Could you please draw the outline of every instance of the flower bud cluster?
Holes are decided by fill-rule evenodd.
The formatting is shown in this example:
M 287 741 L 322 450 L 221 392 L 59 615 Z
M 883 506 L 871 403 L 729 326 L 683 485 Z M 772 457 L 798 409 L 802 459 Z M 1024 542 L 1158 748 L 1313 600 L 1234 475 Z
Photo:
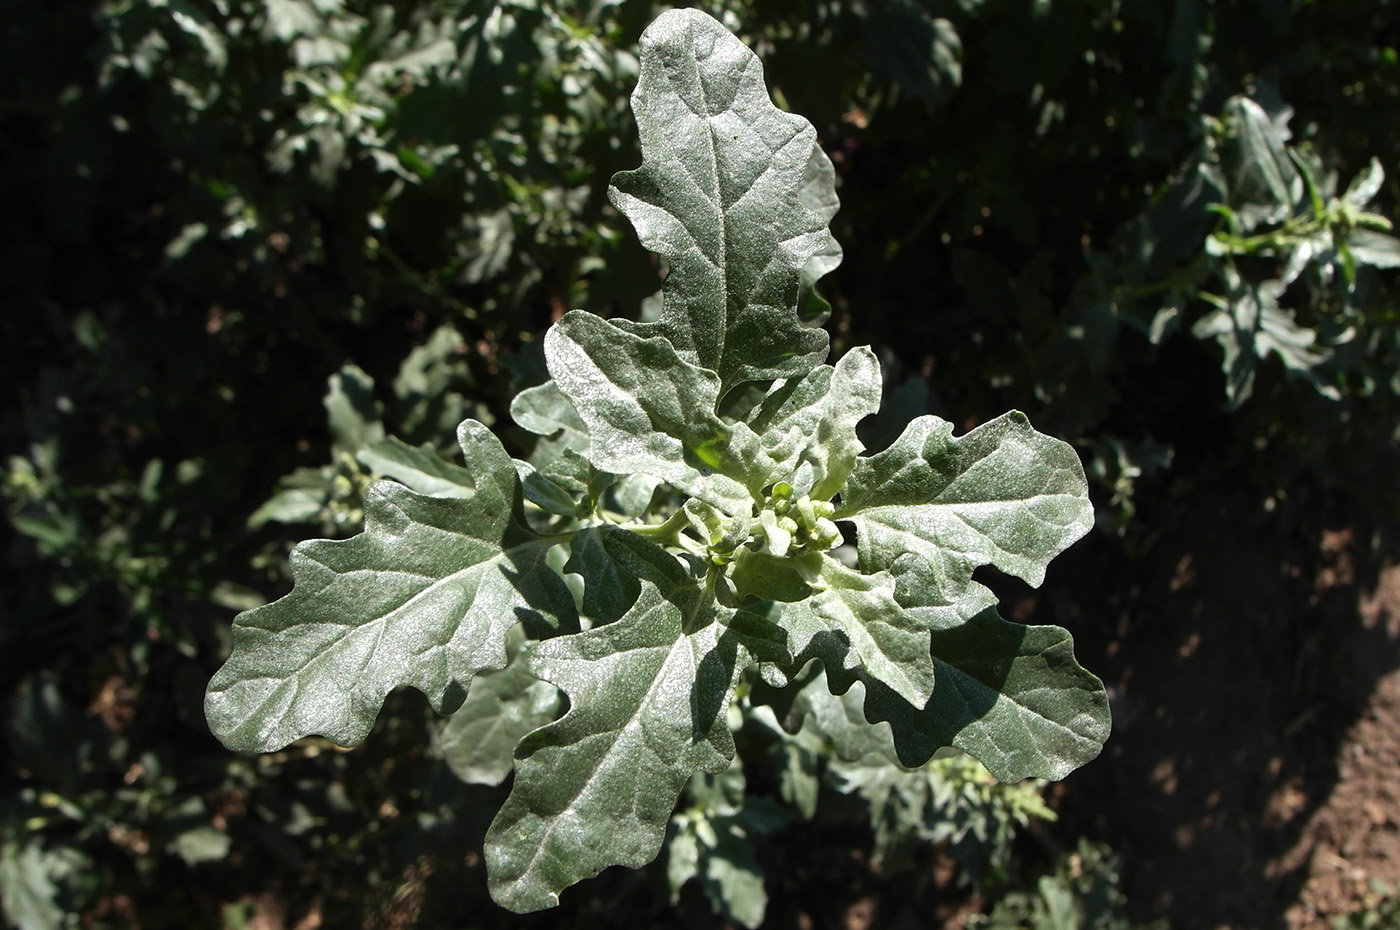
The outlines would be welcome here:
M 805 495 L 795 498 L 793 486 L 786 482 L 779 482 L 772 489 L 759 516 L 759 527 L 755 535 L 772 555 L 782 557 L 808 551 L 825 551 L 838 546 L 842 540 L 840 531 L 831 519 L 835 512 L 835 506 L 828 501 L 814 500 Z

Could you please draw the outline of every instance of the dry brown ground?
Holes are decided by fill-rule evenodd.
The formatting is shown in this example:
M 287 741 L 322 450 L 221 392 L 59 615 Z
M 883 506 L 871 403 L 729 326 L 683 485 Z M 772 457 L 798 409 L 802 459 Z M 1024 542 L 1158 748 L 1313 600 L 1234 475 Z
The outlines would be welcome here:
M 1308 823 L 1298 844 L 1278 861 L 1282 870 L 1304 868 L 1308 876 L 1297 902 L 1286 914 L 1292 930 L 1325 930 L 1336 917 L 1353 910 L 1370 889 L 1371 880 L 1380 880 L 1393 888 L 1400 882 L 1400 670 L 1383 675 L 1364 711 L 1345 736 L 1337 759 L 1339 780 L 1332 793 Z M 1361 596 L 1360 612 L 1367 630 L 1385 630 L 1391 642 L 1400 639 L 1400 567 L 1392 566 L 1382 570 L 1376 591 Z M 1357 656 L 1358 664 L 1373 660 Z
M 1056 621 L 1076 632 L 1082 662 L 1103 676 L 1114 698 L 1115 728 L 1104 756 L 1067 779 L 1060 799 L 1068 823 L 1110 842 L 1120 852 L 1134 920 L 1167 917 L 1176 930 L 1247 928 L 1321 930 L 1358 905 L 1369 879 L 1400 880 L 1400 567 L 1396 537 L 1351 514 L 1318 515 L 1325 505 L 1284 516 L 1263 515 L 1252 501 L 1204 500 L 1132 562 L 1094 546 L 1044 593 L 1025 593 L 1032 622 Z M 1103 578 L 1101 598 L 1088 597 L 1077 578 Z

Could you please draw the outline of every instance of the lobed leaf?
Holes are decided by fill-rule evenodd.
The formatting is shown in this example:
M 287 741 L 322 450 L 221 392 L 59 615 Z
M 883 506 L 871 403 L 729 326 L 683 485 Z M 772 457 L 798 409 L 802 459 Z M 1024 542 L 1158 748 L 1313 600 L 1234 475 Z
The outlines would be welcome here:
M 358 450 L 384 437 L 384 430 L 381 422 L 382 408 L 374 396 L 374 381 L 368 374 L 353 364 L 347 364 L 328 378 L 328 391 L 323 401 L 327 414 L 333 449 L 353 454 Z
M 816 552 L 804 553 L 797 556 L 779 556 L 745 547 L 741 547 L 735 551 L 732 565 L 728 573 L 728 578 L 738 599 L 753 598 L 765 601 L 789 603 L 802 601 L 811 595 L 812 589 L 808 582 L 812 574 L 819 571 L 825 555 Z
M 1346 246 L 1354 260 L 1358 263 L 1384 269 L 1400 267 L 1400 238 L 1365 228 L 1358 228 L 1351 231 L 1348 236 Z
M 510 410 L 512 418 L 523 428 L 542 437 L 560 438 L 564 446 L 580 452 L 588 448 L 588 431 L 573 406 L 552 380 L 543 384 L 525 389 L 515 396 L 511 403 Z
M 564 572 L 578 575 L 583 580 L 584 588 L 582 607 L 584 614 L 596 623 L 610 623 L 625 615 L 640 594 L 640 583 L 629 569 L 630 561 L 620 563 L 615 553 L 626 553 L 625 549 L 608 543 L 608 535 L 616 531 L 603 527 L 590 527 L 576 534 L 570 543 L 570 556 L 564 567 Z
M 1110 711 L 1103 683 L 1074 660 L 1072 635 L 1057 626 L 1022 626 L 1005 620 L 991 607 L 965 622 L 931 632 L 931 648 L 935 670 L 935 689 L 923 706 L 913 706 L 881 682 L 866 682 L 865 717 L 872 723 L 890 723 L 899 762 L 910 768 L 923 765 L 943 746 L 954 746 L 977 758 L 1001 782 L 1033 777 L 1058 780 L 1098 756 L 1110 730 Z
M 470 498 L 429 498 L 387 481 L 372 485 L 365 499 L 366 531 L 346 541 L 314 540 L 297 545 L 290 556 L 294 590 L 276 602 L 239 614 L 234 623 L 232 655 L 210 682 L 205 707 L 211 729 L 231 750 L 271 752 L 307 735 L 320 734 L 343 746 L 357 744 L 367 735 L 387 693 L 400 685 L 420 689 L 440 713 L 459 707 L 475 673 L 506 666 L 505 633 L 520 620 L 533 621 L 543 631 L 566 632 L 577 628 L 577 616 L 566 586 L 544 561 L 553 543 L 525 527 L 519 478 L 498 440 L 481 424 L 466 420 L 458 434 L 475 490 Z
M 513 458 L 512 463 L 521 482 L 524 498 L 548 514 L 569 518 L 579 516 L 580 506 L 574 495 L 580 489 L 576 487 L 575 474 L 569 473 L 561 474 L 557 467 L 568 460 L 564 455 L 547 465 L 548 471 L 543 471 L 526 461 Z M 587 482 L 576 482 L 581 484 L 587 489 Z
M 879 411 L 882 383 L 879 361 L 868 347 L 860 347 L 844 355 L 835 366 L 820 365 L 802 379 L 791 379 L 774 386 L 748 420 L 749 427 L 759 436 L 764 452 L 775 463 L 768 480 L 784 479 L 793 485 L 795 495 L 808 495 L 819 500 L 829 500 L 842 488 L 864 447 L 855 434 L 858 421 Z
M 820 279 L 840 265 L 844 252 L 833 236 L 807 260 L 799 275 L 799 317 L 806 326 L 818 326 L 825 322 L 831 311 L 830 304 L 815 291 L 815 285 Z M 833 164 L 819 145 L 814 145 L 797 195 L 802 205 L 813 212 L 822 223 L 828 224 L 839 210 L 839 202 L 835 188 L 835 172 Z
M 1342 198 L 1347 205 L 1358 210 L 1364 208 L 1379 194 L 1385 178 L 1385 172 L 1378 158 L 1373 156 L 1365 169 L 1358 173 L 1349 185 Z
M 388 437 L 361 449 L 356 454 L 356 458 L 375 473 L 391 479 L 420 494 L 433 497 L 469 497 L 475 492 L 471 473 L 460 466 L 445 460 L 430 449 L 411 446 L 394 437 Z
M 936 587 L 942 604 L 953 603 L 968 589 L 974 568 L 988 563 L 1037 587 L 1050 560 L 1091 529 L 1093 518 L 1084 471 L 1072 446 L 1034 431 L 1023 414 L 1013 411 L 954 439 L 951 424 L 930 415 L 914 419 L 895 443 L 880 454 L 858 460 L 844 491 L 836 518 L 854 523 L 862 566 L 870 570 L 889 569 L 905 554 L 915 554 L 930 566 L 925 580 Z
M 1224 111 L 1228 131 L 1221 145 L 1223 179 L 1229 195 L 1228 203 L 1246 222 L 1247 230 L 1261 223 L 1275 223 L 1286 219 L 1304 196 L 1304 182 L 1287 151 L 1286 118 L 1276 121 L 1256 102 L 1246 96 L 1234 96 L 1227 101 Z
M 831 679 L 820 665 L 815 665 L 816 674 L 796 688 L 782 723 L 786 729 L 791 730 L 798 741 L 819 736 L 823 746 L 840 759 L 852 762 L 867 762 L 872 765 L 901 766 L 889 723 L 872 724 L 864 717 L 865 685 L 855 680 L 847 688 L 834 687 Z
M 778 110 L 770 101 L 758 58 L 715 19 L 697 10 L 671 10 L 658 17 L 642 35 L 640 76 L 632 100 L 642 144 L 643 162 L 640 168 L 615 175 L 609 198 L 632 222 L 642 243 L 668 261 L 661 318 L 653 324 L 620 324 L 639 334 L 665 336 L 687 360 L 718 373 L 722 391 L 745 381 L 802 375 L 826 356 L 827 333 L 802 326 L 796 314 L 803 271 L 810 279 L 833 266 L 839 252 L 827 227 L 831 214 L 824 206 L 835 201 L 833 172 L 810 167 L 828 162 L 807 119 Z
M 756 804 L 717 813 L 705 792 L 743 784 L 741 764 L 716 779 L 736 754 L 728 719 L 742 669 L 758 661 L 765 682 L 786 684 L 814 657 L 826 670 L 796 696 L 841 752 L 918 766 L 945 744 L 964 747 L 1004 778 L 1058 777 L 1097 754 L 1109 725 L 1103 685 L 1076 664 L 1067 632 L 1003 622 L 971 572 L 986 563 L 1039 584 L 1047 562 L 1092 524 L 1083 472 L 1073 451 L 1010 414 L 958 438 L 936 417 L 915 419 L 889 449 L 867 459 L 855 425 L 880 405 L 881 365 L 868 348 L 826 366 L 827 334 L 805 327 L 823 312 L 811 288 L 842 256 L 827 227 L 838 206 L 832 168 L 807 121 L 772 106 L 757 58 L 714 19 L 691 9 L 664 13 L 643 35 L 640 78 L 633 102 L 644 148 L 641 168 L 616 175 L 609 195 L 668 268 L 656 322 L 609 321 L 578 310 L 564 316 L 544 338 L 551 382 L 517 395 L 510 412 L 538 440 L 528 462 L 512 460 L 480 423 L 461 425 L 465 469 L 393 440 L 359 449 L 360 461 L 400 482 L 374 484 L 365 498 L 366 532 L 348 541 L 311 540 L 292 552 L 293 592 L 236 619 L 233 654 L 211 683 L 205 705 L 212 729 L 232 748 L 271 750 L 315 732 L 347 745 L 365 737 L 388 691 L 407 684 L 423 691 L 438 711 L 463 710 L 442 732 L 438 746 L 463 778 L 495 785 L 515 769 L 512 790 L 485 838 L 492 897 L 521 913 L 555 905 L 563 889 L 612 865 L 643 866 L 658 853 L 683 786 L 704 815 L 683 815 L 673 836 L 672 887 L 694 876 L 736 921 L 754 927 L 763 917 L 763 887 L 746 840 L 772 821 Z M 896 6 L 921 29 L 896 39 L 897 50 L 934 47 L 942 87 L 956 84 L 956 33 L 902 1 Z M 347 436 L 379 437 L 373 396 L 349 373 L 331 415 Z M 816 802 L 816 755 L 810 739 L 791 755 L 787 789 L 810 817 Z M 840 498 L 836 516 L 857 530 L 861 570 L 845 567 L 826 550 L 840 541 L 828 502 Z M 671 485 L 658 508 L 671 519 L 657 524 L 652 499 L 661 481 Z M 638 520 L 635 533 L 607 523 L 621 514 Z M 542 642 L 519 646 L 521 623 Z
M 0 843 L 0 908 L 8 922 L 20 930 L 54 930 L 66 925 L 65 910 L 58 905 L 60 889 L 53 879 L 58 870 L 54 866 L 55 857 L 43 849 L 37 839 L 31 839 L 23 848 L 7 837 L 5 842 Z
M 445 722 L 436 740 L 437 750 L 453 773 L 468 784 L 499 785 L 512 772 L 514 750 L 522 737 L 556 719 L 562 707 L 562 700 L 556 688 L 530 674 L 522 658 L 518 656 L 502 670 L 477 674 L 461 708 Z
M 696 879 L 714 911 L 745 927 L 756 928 L 762 923 L 767 902 L 763 873 L 754 855 L 753 837 L 773 831 L 788 822 L 787 813 L 767 798 L 747 795 L 742 762 L 737 758 L 725 772 L 696 774 L 686 786 L 682 813 L 673 820 L 667 843 L 667 875 L 673 905 L 679 903 L 682 885 Z
M 1319 379 L 1315 370 L 1330 357 L 1330 349 L 1317 343 L 1317 333 L 1297 323 L 1292 313 L 1281 306 L 1279 300 L 1286 290 L 1283 282 L 1272 278 L 1257 282 L 1244 281 L 1234 272 L 1228 275 L 1229 290 L 1226 306 L 1213 310 L 1196 322 L 1191 333 L 1198 339 L 1215 338 L 1222 348 L 1227 397 L 1234 408 L 1250 397 L 1259 365 L 1271 353 L 1277 355 L 1286 368 L 1307 378 L 1325 396 L 1338 398 L 1336 390 Z
M 684 361 L 665 338 L 637 336 L 585 311 L 572 311 L 551 328 L 545 340 L 546 356 L 556 386 L 575 406 L 591 437 L 587 455 L 596 467 L 614 473 L 642 473 L 652 475 L 728 513 L 749 513 L 755 492 L 741 479 L 755 470 L 754 459 L 759 454 L 757 438 L 744 424 L 727 424 L 714 412 L 720 396 L 720 380 L 714 372 Z M 757 475 L 768 471 L 759 465 Z
M 567 692 L 571 707 L 562 719 L 524 738 L 517 750 L 514 788 L 486 835 L 486 853 L 492 897 L 501 905 L 521 913 L 555 906 L 561 890 L 612 865 L 643 866 L 657 855 L 675 802 L 688 779 L 697 771 L 715 772 L 727 767 L 735 751 L 726 716 L 747 654 L 721 624 L 706 621 L 712 605 L 673 556 L 632 534 L 612 531 L 603 537 L 612 554 L 641 580 L 640 594 L 628 613 L 614 623 L 538 644 L 530 660 L 531 671 Z
M 1004 620 L 990 607 L 966 621 L 933 629 L 930 639 L 935 685 L 931 698 L 915 707 L 881 681 L 822 671 L 784 701 L 783 724 L 792 733 L 807 726 L 825 738 L 836 756 L 847 761 L 918 768 L 945 747 L 956 747 L 977 759 L 999 780 L 1009 782 L 1031 777 L 1060 779 L 1098 756 L 1111 728 L 1110 711 L 1103 683 L 1075 661 L 1071 634 L 1055 626 L 1025 626 Z
M 849 671 L 884 682 L 896 693 L 918 707 L 928 700 L 934 689 L 934 666 L 929 657 L 929 628 L 926 622 L 903 608 L 895 598 L 895 577 L 887 572 L 867 575 L 848 569 L 833 560 L 825 559 L 820 579 L 810 598 L 793 605 L 784 613 L 780 624 L 790 633 L 789 647 L 798 665 L 813 657 L 821 658 L 831 672 Z

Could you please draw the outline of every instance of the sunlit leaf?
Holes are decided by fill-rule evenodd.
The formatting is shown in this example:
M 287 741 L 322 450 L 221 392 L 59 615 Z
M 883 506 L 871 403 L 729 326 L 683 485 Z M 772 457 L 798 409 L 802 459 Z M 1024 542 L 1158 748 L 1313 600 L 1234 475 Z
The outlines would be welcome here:
M 823 160 L 811 124 L 801 117 L 779 111 L 770 101 L 758 58 L 714 19 L 696 10 L 675 10 L 660 16 L 641 39 L 641 72 L 632 103 L 642 140 L 643 166 L 615 176 L 610 199 L 632 222 L 643 245 L 669 260 L 662 317 L 657 323 L 628 326 L 639 333 L 664 335 L 686 359 L 717 373 L 724 390 L 741 381 L 803 374 L 827 353 L 826 333 L 801 326 L 796 312 L 801 274 L 815 255 L 836 258 L 827 224 L 831 214 L 818 203 L 834 201 L 834 195 L 814 197 L 814 177 L 832 178 L 809 167 L 813 159 Z
M 270 752 L 306 735 L 319 734 L 345 746 L 364 740 L 388 691 L 405 684 L 420 689 L 440 712 L 457 709 L 475 673 L 505 667 L 504 635 L 510 627 L 524 619 L 546 630 L 567 630 L 576 625 L 572 597 L 544 561 L 552 544 L 524 526 L 520 485 L 514 468 L 497 440 L 481 425 L 467 420 L 458 434 L 476 491 L 468 498 L 429 498 L 387 481 L 374 484 L 366 498 L 366 530 L 360 535 L 344 541 L 316 540 L 300 544 L 291 555 L 294 590 L 282 599 L 239 615 L 235 622 L 233 654 L 210 682 L 205 710 L 214 733 L 232 749 Z
M 1037 586 L 1042 582 L 1047 562 L 1093 527 L 1084 471 L 1072 447 L 1033 430 L 1023 414 L 1012 412 L 954 438 L 952 424 L 930 416 L 916 418 L 889 449 L 856 462 L 836 517 L 855 525 L 862 564 L 873 570 L 889 568 L 907 552 L 921 556 L 932 569 L 929 577 L 949 603 L 964 592 L 976 567 L 988 564 Z

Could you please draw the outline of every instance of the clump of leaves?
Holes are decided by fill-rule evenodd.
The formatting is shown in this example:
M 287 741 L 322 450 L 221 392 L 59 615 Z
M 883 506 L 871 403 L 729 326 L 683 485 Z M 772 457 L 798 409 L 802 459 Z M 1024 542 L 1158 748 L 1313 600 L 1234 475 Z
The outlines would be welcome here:
M 1369 891 L 1363 898 L 1359 909 L 1348 914 L 1337 917 L 1333 921 L 1334 930 L 1387 930 L 1400 926 L 1400 890 L 1393 887 L 1382 881 L 1374 879 L 1369 884 Z
M 871 863 L 881 867 L 907 860 L 917 843 L 946 843 L 948 855 L 963 867 L 959 877 L 964 883 L 1004 877 L 1011 860 L 1011 843 L 1018 830 L 1034 820 L 1055 820 L 1040 794 L 1043 783 L 1032 780 L 1011 784 L 999 783 L 971 757 L 958 753 L 933 760 L 912 773 L 880 759 L 862 762 L 835 761 L 830 768 L 840 791 L 860 796 L 868 806 L 875 844 Z
M 1219 118 L 1205 118 L 1205 136 L 1177 182 L 1161 191 L 1155 203 L 1126 230 L 1117 261 L 1091 255 L 1105 307 L 1117 314 L 1122 307 L 1155 344 L 1163 340 L 1194 314 L 1190 335 L 1220 345 L 1227 403 L 1234 409 L 1251 397 L 1257 376 L 1267 360 L 1275 356 L 1288 374 L 1308 381 L 1324 398 L 1340 399 L 1345 369 L 1335 355 L 1351 342 L 1366 346 L 1391 328 L 1387 310 L 1371 310 L 1367 273 L 1400 267 L 1400 245 L 1388 218 L 1372 211 L 1386 175 L 1374 156 L 1340 194 L 1338 177 L 1309 146 L 1292 144 L 1287 107 L 1270 112 L 1249 96 L 1233 96 L 1227 101 Z M 1140 274 L 1149 279 L 1111 288 L 1102 282 L 1115 276 L 1130 278 Z M 1164 277 L 1151 279 L 1153 270 L 1167 271 Z
M 1274 118 L 1250 98 L 1239 96 L 1228 101 L 1224 120 L 1214 124 L 1208 142 L 1212 156 L 1201 172 L 1224 196 L 1210 207 L 1222 220 L 1206 243 L 1206 253 L 1217 260 L 1215 272 L 1226 292 L 1221 297 L 1203 290 L 1197 294 L 1214 307 L 1191 328 L 1197 338 L 1214 338 L 1223 348 L 1227 395 L 1234 406 L 1250 396 L 1256 368 L 1270 354 L 1277 356 L 1287 369 L 1310 380 L 1324 396 L 1336 399 L 1341 393 L 1318 372 L 1334 345 L 1349 341 L 1357 334 L 1346 326 L 1301 325 L 1284 305 L 1285 292 L 1298 280 L 1319 292 L 1316 304 L 1363 332 L 1369 328 L 1357 300 L 1356 281 L 1360 267 L 1389 268 L 1400 266 L 1400 241 L 1390 234 L 1391 221 L 1366 209 L 1381 189 L 1385 173 L 1375 157 L 1339 197 L 1336 179 L 1309 150 L 1288 145 L 1287 111 Z M 1260 258 L 1282 268 L 1274 277 L 1253 281 L 1241 272 L 1242 262 Z
M 1059 857 L 1053 869 L 1040 877 L 1032 890 L 1010 892 L 999 901 L 989 914 L 971 917 L 969 926 L 984 930 L 1082 930 L 1168 930 L 1168 923 L 1162 919 L 1141 925 L 1134 925 L 1126 915 L 1128 900 L 1119 887 L 1120 877 L 1118 859 L 1107 846 L 1081 838 L 1075 850 Z
M 1000 779 L 1059 778 L 1097 755 L 1110 727 L 1103 684 L 1077 664 L 1065 630 L 1014 625 L 996 615 L 993 594 L 971 576 L 986 564 L 1038 586 L 1050 560 L 1092 526 L 1083 468 L 1070 446 L 1034 431 L 1021 413 L 1009 413 L 956 438 L 949 422 L 917 417 L 888 449 L 866 457 L 855 425 L 879 408 L 882 375 L 874 353 L 862 347 L 827 365 L 828 336 L 801 323 L 815 281 L 838 264 L 841 252 L 827 228 L 837 206 L 832 168 L 807 121 L 772 106 L 757 57 L 710 16 L 686 9 L 663 14 L 644 34 L 634 109 L 644 148 L 641 168 L 616 175 L 609 195 L 668 267 L 659 318 L 642 324 L 571 311 L 544 338 L 551 382 L 518 395 L 512 412 L 519 425 L 543 438 L 530 461 L 513 460 L 486 426 L 469 419 L 458 428 L 465 468 L 399 442 L 389 476 L 364 494 L 365 532 L 346 541 L 310 540 L 292 551 L 293 592 L 236 618 L 232 656 L 210 683 L 205 709 L 213 731 L 232 749 L 267 752 L 314 733 L 348 746 L 364 739 L 390 690 L 412 685 L 439 710 L 485 726 L 443 751 L 480 781 L 505 778 L 477 749 L 512 748 L 513 789 L 486 836 L 492 897 L 517 912 L 554 906 L 561 890 L 614 864 L 640 867 L 658 855 L 679 794 L 694 774 L 725 772 L 736 752 L 728 717 L 742 690 L 790 704 L 820 662 L 826 690 L 842 696 L 861 683 L 863 726 L 888 732 L 898 764 L 916 769 L 948 744 L 968 751 Z M 541 681 L 563 692 L 569 708 L 559 719 Z

